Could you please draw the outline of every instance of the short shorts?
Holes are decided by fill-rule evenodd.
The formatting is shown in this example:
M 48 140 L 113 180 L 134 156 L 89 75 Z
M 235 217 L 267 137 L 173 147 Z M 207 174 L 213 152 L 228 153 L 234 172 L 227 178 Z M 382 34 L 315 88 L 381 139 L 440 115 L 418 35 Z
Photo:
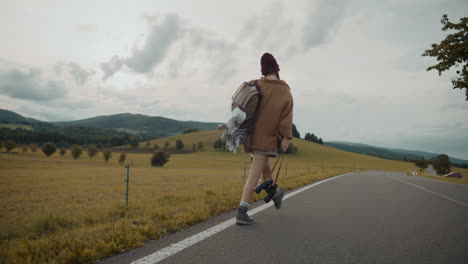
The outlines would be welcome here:
M 244 146 L 244 152 L 254 154 L 262 155 L 272 157 L 277 157 L 277 150 L 264 150 L 254 149 L 247 147 Z

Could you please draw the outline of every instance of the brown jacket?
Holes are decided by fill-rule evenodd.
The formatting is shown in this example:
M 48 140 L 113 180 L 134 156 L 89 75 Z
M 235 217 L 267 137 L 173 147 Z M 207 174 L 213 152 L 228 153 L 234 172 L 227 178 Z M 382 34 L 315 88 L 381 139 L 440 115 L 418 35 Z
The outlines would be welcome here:
M 261 78 L 258 82 L 262 96 L 260 103 L 256 112 L 256 125 L 251 134 L 245 139 L 244 146 L 252 149 L 269 150 L 275 150 L 278 148 L 282 138 L 287 138 L 292 139 L 292 127 L 293 101 L 289 86 L 282 80 L 273 80 Z

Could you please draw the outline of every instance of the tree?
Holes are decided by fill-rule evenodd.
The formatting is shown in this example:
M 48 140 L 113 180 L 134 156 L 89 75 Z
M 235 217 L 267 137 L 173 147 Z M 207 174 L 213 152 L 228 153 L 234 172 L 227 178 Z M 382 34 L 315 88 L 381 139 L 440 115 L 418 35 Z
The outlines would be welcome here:
M 202 152 L 204 149 L 204 143 L 200 141 L 200 142 L 197 143 L 197 147 L 198 151 Z
M 43 153 L 47 156 L 49 157 L 50 156 L 54 153 L 55 153 L 56 149 L 57 149 L 55 145 L 55 144 L 48 142 L 50 143 L 46 143 L 42 148 Z
M 318 141 L 318 143 L 323 145 L 323 141 L 322 138 L 319 138 Z
M 97 147 L 94 145 L 88 145 L 87 148 L 87 154 L 88 154 L 90 158 L 92 158 L 97 155 L 98 151 Z
M 284 152 L 280 149 L 278 149 L 278 152 L 281 153 L 289 154 L 293 154 L 297 153 L 298 149 L 298 147 L 292 143 L 290 143 L 287 150 L 285 151 L 287 152 Z
M 176 142 L 176 147 L 177 151 L 181 151 L 184 147 L 183 141 L 180 139 L 179 138 Z
M 428 71 L 436 69 L 440 76 L 443 71 L 449 70 L 453 66 L 457 68 L 456 72 L 459 76 L 452 79 L 453 89 L 465 89 L 466 100 L 468 101 L 468 25 L 468 17 L 461 18 L 459 23 L 453 23 L 449 21 L 448 17 L 445 13 L 442 17 L 441 22 L 443 24 L 442 31 L 453 30 L 457 32 L 447 35 L 447 37 L 438 44 L 432 44 L 430 49 L 425 50 L 422 56 L 427 56 L 436 57 L 438 62 L 436 65 L 431 66 L 426 69 Z M 460 70 L 460 66 L 463 68 Z
M 163 147 L 163 150 L 167 151 L 168 149 L 169 151 L 170 143 L 166 141 Z
M 305 140 L 317 143 L 319 142 L 318 137 L 316 135 L 312 133 L 313 134 L 309 133 L 306 133 L 306 134 L 304 138 Z
M 38 148 L 37 144 L 30 144 L 30 147 L 32 152 L 36 152 Z
M 432 164 L 438 175 L 443 175 L 451 172 L 451 163 L 447 155 L 445 154 L 441 154 L 437 156 L 432 160 Z
M 126 154 L 125 153 L 121 153 L 119 157 L 119 164 L 123 164 L 125 162 L 126 158 Z
M 11 140 L 7 140 L 5 143 L 4 147 L 6 148 L 7 152 L 9 152 L 16 147 L 16 145 L 15 141 Z
M 162 151 L 156 151 L 151 158 L 151 165 L 154 166 L 160 167 L 164 166 L 164 164 L 168 162 L 170 156 L 171 155 L 166 152 Z
M 295 124 L 292 125 L 293 129 L 292 127 L 293 130 L 292 135 L 293 133 L 293 137 L 300 138 L 300 134 L 295 125 Z
M 193 144 L 192 147 L 192 152 L 197 152 L 197 144 Z
M 132 148 L 137 148 L 139 147 L 139 143 L 137 138 L 133 138 L 130 140 L 130 144 Z
M 83 151 L 81 146 L 79 145 L 74 145 L 71 150 L 72 157 L 76 160 L 77 159 L 82 155 L 82 151 Z
M 159 145 L 156 143 L 155 142 L 154 147 L 155 149 L 159 149 Z
M 28 150 L 28 146 L 26 145 L 22 145 L 21 149 L 22 147 L 22 152 L 24 153 Z
M 226 144 L 225 142 L 221 140 L 218 140 L 214 142 L 214 147 L 215 151 L 222 150 L 226 150 Z
M 422 173 L 428 166 L 428 162 L 424 159 L 419 159 L 421 160 L 417 160 L 415 163 L 415 166 L 419 168 Z
M 108 160 L 112 157 L 112 151 L 110 149 L 106 149 L 102 151 L 103 155 L 103 156 L 107 164 Z
M 68 150 L 64 147 L 60 147 L 59 149 L 59 153 L 62 157 L 63 156 L 66 154 L 66 150 Z

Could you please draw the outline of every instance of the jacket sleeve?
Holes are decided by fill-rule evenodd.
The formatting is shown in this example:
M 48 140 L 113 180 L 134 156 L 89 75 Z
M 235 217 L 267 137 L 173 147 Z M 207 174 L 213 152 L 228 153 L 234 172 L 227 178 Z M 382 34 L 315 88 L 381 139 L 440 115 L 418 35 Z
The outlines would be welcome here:
M 279 133 L 282 138 L 286 138 L 291 139 L 293 138 L 292 133 L 293 110 L 293 102 L 292 95 L 289 93 L 287 101 L 281 113 L 279 125 Z

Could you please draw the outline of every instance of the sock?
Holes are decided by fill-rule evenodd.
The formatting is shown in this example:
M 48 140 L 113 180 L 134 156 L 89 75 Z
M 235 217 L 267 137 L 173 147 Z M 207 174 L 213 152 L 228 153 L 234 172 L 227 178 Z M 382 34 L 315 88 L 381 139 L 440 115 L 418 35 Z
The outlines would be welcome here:
M 249 203 L 242 201 L 240 202 L 240 206 L 249 208 L 250 204 L 251 203 Z

